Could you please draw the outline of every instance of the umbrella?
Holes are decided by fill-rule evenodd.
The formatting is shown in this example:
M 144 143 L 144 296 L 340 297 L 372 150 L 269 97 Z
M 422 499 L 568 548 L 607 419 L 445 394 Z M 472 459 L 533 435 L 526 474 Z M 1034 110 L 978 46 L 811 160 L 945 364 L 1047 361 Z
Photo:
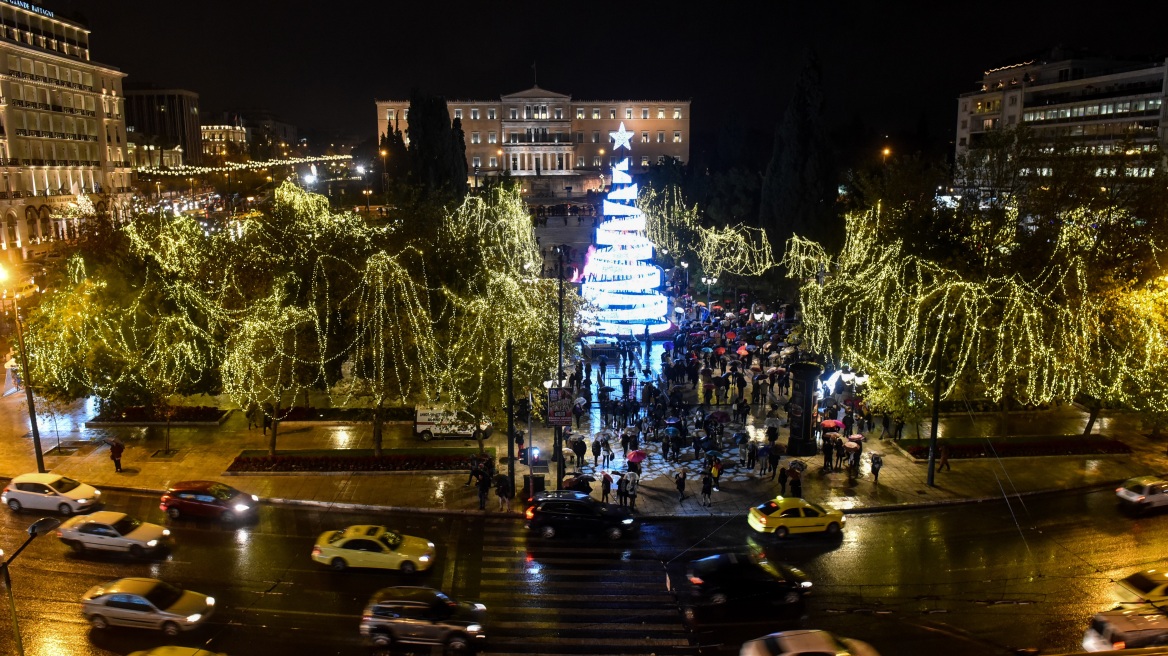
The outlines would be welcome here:
M 739 314 L 746 314 L 750 311 L 746 308 L 743 308 L 739 310 Z
M 772 366 L 766 370 L 767 375 L 779 373 L 780 369 L 778 367 Z
M 724 411 L 717 411 L 710 414 L 709 417 L 711 419 L 718 422 L 727 422 L 731 419 L 730 414 Z
M 744 347 L 746 351 L 751 352 L 755 351 L 758 349 L 757 345 L 748 345 Z
M 584 405 L 588 402 L 587 401 L 584 397 L 579 397 L 575 399 L 574 403 L 577 405 Z
M 865 436 L 861 434 L 854 434 L 847 437 L 849 441 L 861 442 L 865 440 Z
M 834 432 L 829 432 L 824 435 L 824 438 L 827 439 L 834 440 L 840 438 L 840 433 Z
M 723 355 L 726 351 L 727 350 L 723 347 L 719 347 L 714 350 L 715 354 L 719 355 Z
M 726 333 L 726 338 L 729 340 L 735 340 L 737 336 L 735 332 L 731 331 Z
M 781 427 L 781 419 L 773 417 L 767 417 L 764 422 L 764 427 Z
M 700 302 L 700 301 L 695 304 L 700 307 L 705 307 L 706 305 L 706 303 L 704 302 Z
M 576 475 L 575 480 L 578 481 L 595 482 L 596 478 L 589 474 Z
M 768 342 L 763 343 L 763 347 L 764 351 L 768 351 L 774 346 L 773 342 Z
M 677 424 L 681 421 L 678 417 L 674 417 L 673 416 L 666 418 L 665 423 L 668 424 Z
M 611 392 L 615 391 L 615 388 L 610 386 L 604 386 L 599 389 L 600 392 Z
M 762 369 L 761 365 L 757 363 L 753 363 L 751 366 L 751 370 L 756 372 L 760 372 L 763 370 Z
M 793 346 L 784 347 L 780 353 L 783 355 L 789 355 L 795 353 L 797 349 Z
M 746 443 L 749 439 L 749 435 L 744 432 L 737 432 L 732 436 L 736 444 L 742 444 Z
M 848 441 L 844 444 L 845 449 L 856 450 L 860 449 L 860 445 L 858 442 Z
M 667 436 L 674 437 L 680 435 L 680 429 L 673 427 L 667 427 L 664 431 Z
M 715 458 L 723 458 L 723 452 L 716 450 L 707 450 L 707 455 L 711 456 Z
M 709 347 L 703 347 L 700 352 L 707 353 L 712 353 L 713 349 Z
M 762 341 L 765 339 L 763 335 L 760 334 L 755 336 L 755 341 Z
M 834 419 L 828 419 L 821 422 L 821 426 L 826 429 L 839 428 L 843 426 L 842 422 Z
M 642 450 L 638 450 L 630 451 L 627 455 L 626 459 L 630 462 L 637 463 L 641 462 L 646 459 L 648 454 Z

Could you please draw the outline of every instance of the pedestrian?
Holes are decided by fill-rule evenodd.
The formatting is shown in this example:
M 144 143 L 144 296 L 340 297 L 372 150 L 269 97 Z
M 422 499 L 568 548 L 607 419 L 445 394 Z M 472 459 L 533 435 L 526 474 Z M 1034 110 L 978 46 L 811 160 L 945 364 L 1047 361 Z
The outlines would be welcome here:
M 713 479 L 708 473 L 703 476 L 702 481 L 701 496 L 702 494 L 702 505 L 708 507 L 712 505 L 711 501 L 711 497 L 713 489 Z
M 115 472 L 118 473 L 122 472 L 121 458 L 124 451 L 124 445 L 116 439 L 109 442 L 110 448 L 110 457 L 115 466 Z
M 491 480 L 484 474 L 479 477 L 478 486 L 477 484 L 479 499 L 479 510 L 486 510 L 486 504 L 491 488 Z
M 720 491 L 719 479 L 723 470 L 721 460 L 715 457 L 710 467 L 710 473 L 712 478 L 715 491 Z
M 872 471 L 874 485 L 878 485 L 879 474 L 883 464 L 882 456 L 876 453 L 872 453 L 870 459 L 871 473 Z
M 468 464 L 468 479 L 464 486 L 465 487 L 469 487 L 474 480 L 481 475 L 481 472 L 478 459 L 476 456 L 470 456 Z
M 842 468 L 847 452 L 844 440 L 841 438 L 837 438 L 835 442 L 836 462 L 836 468 L 838 469 Z
M 750 440 L 747 452 L 747 468 L 752 471 L 757 460 L 759 449 L 757 442 Z
M 629 446 L 630 436 L 628 432 L 622 430 L 621 435 L 620 442 L 622 450 L 622 454 L 626 454 L 629 450 Z
M 832 456 L 834 451 L 832 439 L 825 435 L 822 439 L 823 469 L 826 471 L 832 471 Z
M 609 503 L 611 490 L 613 483 L 613 479 L 610 473 L 606 470 L 602 473 L 601 485 L 602 503 Z
M 610 441 L 606 434 L 602 439 L 603 463 L 605 467 L 608 467 L 614 459 L 615 455 L 612 449 Z
M 668 436 L 664 436 L 661 441 L 661 450 L 662 456 L 664 460 L 669 461 L 670 459 L 670 440 Z
M 246 412 L 246 416 L 248 420 L 248 431 L 255 427 L 259 427 L 259 405 L 253 402 L 248 405 Z
M 905 426 L 905 422 L 903 418 L 898 415 L 895 419 L 893 437 L 895 441 L 899 441 L 902 439 L 903 431 Z
M 951 470 L 951 466 L 949 462 L 950 450 L 949 446 L 947 442 L 942 442 L 940 448 L 940 460 L 938 464 L 937 471 L 946 470 Z
M 509 507 L 512 496 L 510 481 L 507 476 L 501 475 L 497 477 L 495 492 L 499 500 L 499 512 L 505 512 Z
M 759 463 L 760 467 L 759 475 L 762 476 L 767 473 L 769 456 L 771 449 L 771 445 L 767 443 L 763 443 L 758 448 L 757 459 Z
M 584 361 L 585 380 L 590 382 L 592 378 L 592 363 L 590 358 Z
M 584 415 L 584 410 L 581 404 L 574 404 L 572 408 L 572 413 L 575 419 L 576 427 L 578 431 L 581 427 L 581 422 Z
M 881 422 L 882 430 L 880 437 L 881 440 L 885 439 L 885 437 L 891 433 L 890 428 L 891 420 L 891 416 L 889 412 L 885 411 L 884 410 Z
M 780 496 L 785 496 L 786 492 L 787 484 L 789 476 L 787 467 L 784 467 L 779 470 L 778 476 L 778 480 L 780 488 Z
M 686 474 L 684 469 L 678 472 L 675 477 L 675 485 L 679 495 L 679 503 L 683 502 L 685 498 Z
M 599 371 L 600 377 L 600 385 L 603 387 L 605 384 L 607 365 L 608 360 L 606 354 L 601 354 L 598 358 Z
M 792 497 L 802 498 L 802 483 L 801 481 L 802 475 L 800 470 L 792 468 L 789 474 Z
M 617 493 L 619 505 L 623 507 L 628 506 L 628 475 L 622 475 L 617 483 Z
M 774 481 L 778 467 L 779 461 L 782 455 L 782 450 L 776 445 L 771 447 L 768 457 L 768 467 L 771 474 L 770 479 Z
M 261 411 L 263 416 L 261 418 L 262 427 L 264 435 L 266 435 L 268 430 L 272 425 L 272 418 L 273 410 L 270 404 L 265 403 L 263 406 Z
M 630 471 L 626 476 L 628 480 L 627 489 L 628 501 L 630 510 L 636 510 L 636 501 L 639 484 L 639 476 L 634 472 Z
M 599 460 L 602 450 L 601 437 L 597 436 L 594 436 L 591 446 L 591 450 L 594 457 L 594 467 L 598 466 Z

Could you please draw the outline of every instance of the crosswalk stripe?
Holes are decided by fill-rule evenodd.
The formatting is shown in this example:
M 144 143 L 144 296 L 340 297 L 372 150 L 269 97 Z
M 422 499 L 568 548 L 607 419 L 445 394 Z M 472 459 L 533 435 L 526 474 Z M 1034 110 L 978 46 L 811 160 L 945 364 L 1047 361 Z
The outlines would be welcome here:
M 545 593 L 529 593 L 515 592 L 512 586 L 491 586 L 501 588 L 498 592 L 483 590 L 479 597 L 484 602 L 492 600 L 506 601 L 527 600 L 566 601 L 577 601 L 581 603 L 598 602 L 625 603 L 634 602 L 663 604 L 673 602 L 673 596 L 666 594 L 626 595 L 600 594 L 567 594 Z

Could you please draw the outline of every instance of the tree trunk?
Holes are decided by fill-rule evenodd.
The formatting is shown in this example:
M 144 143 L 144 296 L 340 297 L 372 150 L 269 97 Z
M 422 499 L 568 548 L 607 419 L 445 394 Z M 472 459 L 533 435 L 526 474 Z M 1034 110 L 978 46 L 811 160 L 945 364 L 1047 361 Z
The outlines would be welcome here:
M 1160 437 L 1161 427 L 1161 422 L 1157 421 L 1152 424 L 1150 438 L 1153 439 L 1157 439 Z
M 1091 434 L 1091 432 L 1100 412 L 1100 404 L 1094 402 L 1090 407 L 1090 411 L 1088 421 L 1084 430 L 1083 435 L 1086 436 Z
M 382 453 L 383 426 L 384 414 L 382 403 L 379 401 L 373 411 L 372 424 L 372 435 L 374 451 L 375 456 L 381 457 Z
M 271 431 L 269 439 L 269 456 L 276 456 L 277 432 L 278 432 L 280 408 L 280 403 L 278 400 L 274 408 L 273 415 L 271 419 Z
M 171 451 L 170 446 L 170 430 L 172 418 L 172 414 L 168 412 L 167 417 L 166 430 L 164 444 L 164 453 L 168 455 Z
M 1000 412 L 1001 418 L 1001 437 L 1009 437 L 1008 417 L 1009 419 L 1008 400 L 1004 397 L 1001 402 Z

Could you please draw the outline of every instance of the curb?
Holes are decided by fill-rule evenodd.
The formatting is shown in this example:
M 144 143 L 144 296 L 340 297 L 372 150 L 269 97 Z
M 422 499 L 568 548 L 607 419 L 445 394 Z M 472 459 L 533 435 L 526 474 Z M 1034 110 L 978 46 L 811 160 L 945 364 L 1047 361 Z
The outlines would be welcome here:
M 274 505 L 325 508 L 336 510 L 371 512 L 391 512 L 442 515 L 457 515 L 494 516 L 512 519 L 522 519 L 522 513 L 510 511 L 502 512 L 491 510 L 465 509 L 448 509 L 405 507 L 307 500 L 271 498 L 263 498 L 262 502 Z

